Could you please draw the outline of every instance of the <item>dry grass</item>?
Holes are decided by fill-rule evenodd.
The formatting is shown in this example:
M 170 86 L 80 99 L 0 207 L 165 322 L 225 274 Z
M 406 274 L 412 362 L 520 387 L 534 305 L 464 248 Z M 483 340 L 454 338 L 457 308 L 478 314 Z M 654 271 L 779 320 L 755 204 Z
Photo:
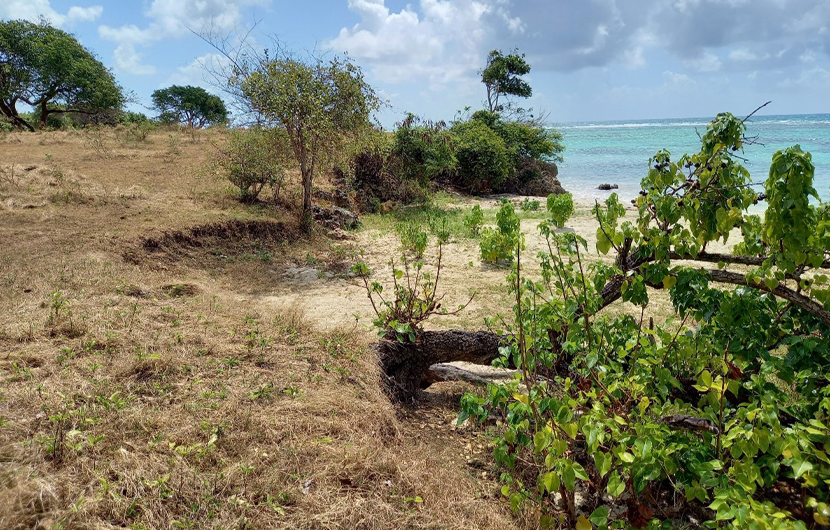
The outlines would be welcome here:
M 272 206 L 239 206 L 208 167 L 210 131 L 194 138 L 164 132 L 136 142 L 111 131 L 8 135 L 0 140 L 0 459 L 0 529 L 99 528 L 501 528 L 533 524 L 515 520 L 499 498 L 492 475 L 467 463 L 486 449 L 476 434 L 452 428 L 458 391 L 401 416 L 379 390 L 376 362 L 366 345 L 372 336 L 359 327 L 328 324 L 292 305 L 268 299 L 285 281 L 286 266 L 306 261 L 335 276 L 327 281 L 335 286 L 346 250 L 320 236 L 298 240 L 292 216 Z M 316 291 L 294 283 L 291 291 L 312 306 Z

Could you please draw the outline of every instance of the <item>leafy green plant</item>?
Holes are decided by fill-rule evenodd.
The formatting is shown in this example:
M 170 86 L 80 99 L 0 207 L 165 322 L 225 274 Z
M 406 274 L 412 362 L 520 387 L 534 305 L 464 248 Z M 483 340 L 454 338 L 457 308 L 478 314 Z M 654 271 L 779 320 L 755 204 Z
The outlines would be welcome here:
M 458 162 L 457 169 L 457 176 L 459 184 L 469 190 L 477 192 L 495 189 L 511 174 L 513 167 L 510 155 L 504 142 L 499 135 L 481 121 L 472 120 L 456 123 L 451 130 L 456 138 L 457 145 L 455 154 Z
M 392 297 L 384 297 L 385 287 L 379 282 L 371 280 L 372 272 L 363 261 L 355 263 L 351 269 L 352 273 L 362 278 L 369 299 L 376 316 L 374 323 L 379 332 L 379 336 L 404 342 L 414 342 L 422 328 L 422 324 L 433 315 L 453 315 L 464 309 L 472 300 L 472 295 L 466 304 L 459 305 L 455 310 L 450 311 L 443 307 L 443 295 L 437 293 L 442 268 L 443 248 L 449 237 L 449 232 L 445 228 L 437 230 L 437 255 L 434 275 L 427 271 L 421 258 L 412 259 L 405 254 L 401 256 L 399 262 L 393 259 L 389 263 L 392 274 Z
M 830 524 L 830 460 L 827 455 L 830 432 L 830 325 L 826 268 L 830 268 L 829 206 L 815 199 L 811 157 L 796 146 L 776 153 L 762 194 L 754 190 L 749 174 L 734 154 L 744 143 L 744 120 L 720 113 L 701 138 L 701 151 L 674 160 L 666 150 L 656 153 L 637 200 L 636 222 L 623 221 L 626 213 L 615 194 L 592 210 L 598 221 L 596 248 L 600 254 L 616 253 L 613 265 L 600 261 L 587 263 L 588 241 L 573 233 L 555 230 L 568 221 L 567 207 L 539 226 L 550 250 L 541 255 L 539 279 L 526 278 L 518 245 L 508 281 L 515 303 L 500 364 L 517 366 L 522 376 L 503 385 L 490 385 L 485 396 L 464 395 L 460 419 L 500 417 L 493 455 L 504 471 L 502 492 L 516 511 L 532 505 L 543 527 L 610 528 L 665 528 L 695 526 L 707 528 L 808 529 Z M 655 325 L 649 317 L 652 289 L 668 291 L 674 314 Z M 737 225 L 743 228 L 742 255 L 707 251 L 708 243 L 727 239 Z M 747 213 L 749 207 L 767 198 L 768 206 L 763 222 Z M 620 300 L 612 314 L 604 310 Z
M 553 225 L 558 228 L 564 227 L 566 222 L 572 215 L 574 211 L 574 205 L 572 196 L 569 192 L 562 194 L 552 194 L 548 196 L 546 204 L 550 219 Z
M 527 212 L 531 212 L 538 211 L 540 207 L 540 202 L 537 200 L 532 200 L 526 197 L 520 204 L 520 210 Z
M 235 130 L 229 132 L 226 145 L 217 147 L 218 156 L 215 161 L 228 180 L 238 189 L 239 199 L 243 202 L 255 202 L 265 187 L 272 187 L 274 200 L 278 199 L 284 178 L 284 168 L 279 154 L 283 147 L 277 134 L 260 129 L 250 129 L 245 131 Z
M 496 228 L 487 227 L 482 230 L 480 244 L 481 257 L 484 261 L 492 263 L 511 260 L 517 245 L 523 246 L 523 236 L 520 230 L 520 220 L 513 206 L 509 201 L 505 201 L 496 215 L 497 224 Z
M 409 114 L 397 127 L 394 133 L 390 157 L 391 164 L 395 173 L 406 180 L 416 182 L 420 187 L 425 188 L 431 180 L 454 169 L 456 164 L 453 139 L 444 122 L 435 122 L 423 121 L 413 114 Z
M 427 247 L 429 236 L 428 232 L 425 231 L 421 225 L 413 222 L 403 222 L 395 225 L 395 230 L 399 237 L 404 250 L 412 253 L 418 258 L 422 257 Z
M 474 205 L 469 213 L 465 214 L 463 221 L 464 226 L 471 235 L 476 236 L 480 234 L 482 226 L 484 222 L 484 215 L 480 205 Z

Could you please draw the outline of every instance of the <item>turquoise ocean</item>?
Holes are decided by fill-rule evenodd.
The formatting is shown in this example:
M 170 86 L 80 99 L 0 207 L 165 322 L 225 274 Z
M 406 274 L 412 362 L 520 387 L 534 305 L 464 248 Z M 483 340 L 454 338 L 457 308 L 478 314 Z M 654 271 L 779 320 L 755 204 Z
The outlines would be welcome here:
M 559 178 L 564 188 L 573 193 L 575 198 L 586 200 L 603 199 L 613 192 L 597 190 L 600 183 L 618 184 L 618 195 L 627 202 L 638 194 L 641 179 L 648 173 L 648 161 L 660 148 L 668 149 L 675 160 L 685 153 L 698 152 L 700 145 L 698 134 L 703 134 L 711 118 L 688 118 L 684 119 L 669 119 L 568 123 L 554 125 L 564 135 L 564 163 L 559 164 Z M 742 156 L 749 160 L 743 164 L 750 172 L 753 181 L 763 183 L 767 178 L 772 157 L 776 151 L 797 144 L 810 153 L 816 169 L 814 185 L 823 201 L 830 200 L 830 114 L 780 115 L 754 116 L 747 123 L 746 137 L 757 137 L 757 144 L 746 146 Z

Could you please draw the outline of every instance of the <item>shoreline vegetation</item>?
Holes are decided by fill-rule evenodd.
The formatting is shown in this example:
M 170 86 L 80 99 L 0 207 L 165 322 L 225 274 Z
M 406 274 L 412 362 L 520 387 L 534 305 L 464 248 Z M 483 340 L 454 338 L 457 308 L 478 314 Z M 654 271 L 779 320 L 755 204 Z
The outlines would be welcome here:
M 495 528 L 606 530 L 707 527 L 809 530 L 830 525 L 830 205 L 819 200 L 813 156 L 796 144 L 777 149 L 757 186 L 744 163 L 752 116 L 716 115 L 685 155 L 655 145 L 632 200 L 614 193 L 592 202 L 563 189 L 557 176 L 566 138 L 519 104 L 532 94 L 524 54 L 492 50 L 481 72 L 488 106 L 459 114 L 452 122 L 428 122 L 410 114 L 389 133 L 371 123 L 382 102 L 349 57 L 319 58 L 213 46 L 228 57 L 227 70 L 213 72 L 245 127 L 229 127 L 224 100 L 197 88 L 172 86 L 153 93 L 158 119 L 122 111 L 124 94 L 111 75 L 73 36 L 43 23 L 0 21 L 0 52 L 11 58 L 0 77 L 0 154 L 0 528 L 20 529 Z M 37 80 L 50 78 L 64 89 L 45 90 Z M 17 111 L 18 101 L 31 102 L 32 114 Z

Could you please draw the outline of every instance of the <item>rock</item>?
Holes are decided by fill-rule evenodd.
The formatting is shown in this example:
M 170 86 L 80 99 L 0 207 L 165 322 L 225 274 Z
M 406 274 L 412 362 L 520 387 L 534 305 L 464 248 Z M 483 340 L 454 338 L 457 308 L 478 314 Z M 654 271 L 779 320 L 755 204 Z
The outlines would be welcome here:
M 350 205 L 350 200 L 348 195 L 341 189 L 336 188 L 331 190 L 326 190 L 318 188 L 315 188 L 312 195 L 317 199 L 323 200 L 342 208 L 348 208 Z
M 605 191 L 618 189 L 620 187 L 616 184 L 614 184 L 604 183 L 599 185 L 597 189 Z
M 514 193 L 531 196 L 547 196 L 551 194 L 562 194 L 566 192 L 558 179 L 558 168 L 555 163 L 536 160 L 526 160 L 519 165 L 514 176 L 506 180 L 497 191 L 505 193 Z
M 315 204 L 312 208 L 314 220 L 327 228 L 332 230 L 339 229 L 353 229 L 359 226 L 359 219 L 356 214 L 342 207 L 334 206 L 330 208 L 326 208 Z
M 557 195 L 566 193 L 560 182 L 555 176 L 548 174 L 530 181 L 524 186 L 524 190 L 525 194 L 533 196 L 541 196 L 545 197 L 552 194 L 557 194 Z

